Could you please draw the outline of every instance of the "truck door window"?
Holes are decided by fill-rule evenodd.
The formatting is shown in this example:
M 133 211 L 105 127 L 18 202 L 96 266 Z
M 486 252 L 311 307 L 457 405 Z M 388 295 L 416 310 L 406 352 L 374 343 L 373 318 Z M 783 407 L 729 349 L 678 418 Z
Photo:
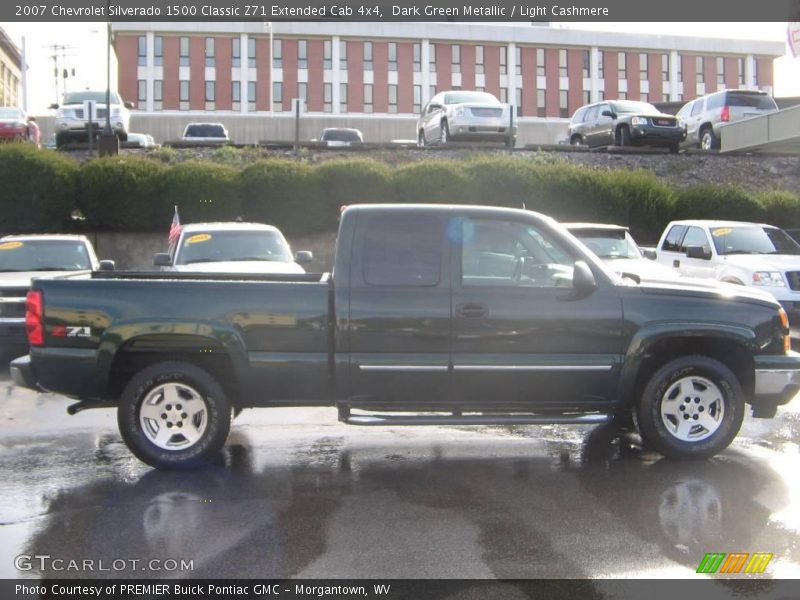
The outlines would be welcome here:
M 662 251 L 681 252 L 681 247 L 680 243 L 687 226 L 679 225 L 674 225 L 668 233 L 662 245 Z
M 502 221 L 463 219 L 461 229 L 462 248 L 461 267 L 461 278 L 462 286 L 558 287 L 571 285 L 574 259 L 562 246 L 534 227 L 527 224 Z
M 443 224 L 437 217 L 425 215 L 415 215 L 403 216 L 395 214 L 384 216 L 375 216 L 366 224 L 363 251 L 363 276 L 366 284 L 378 286 L 435 286 L 440 282 L 441 271 L 443 236 Z
M 688 227 L 686 234 L 681 245 L 680 251 L 685 253 L 687 248 L 690 246 L 699 246 L 710 249 L 707 236 L 701 227 Z

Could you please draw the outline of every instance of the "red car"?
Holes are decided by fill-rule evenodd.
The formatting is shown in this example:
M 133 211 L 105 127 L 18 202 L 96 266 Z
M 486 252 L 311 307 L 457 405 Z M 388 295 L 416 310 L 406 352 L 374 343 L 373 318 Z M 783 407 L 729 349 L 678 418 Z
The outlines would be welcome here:
M 28 117 L 22 109 L 13 107 L 0 107 L 0 141 L 24 141 L 33 143 L 40 148 L 41 137 L 40 130 L 33 117 Z

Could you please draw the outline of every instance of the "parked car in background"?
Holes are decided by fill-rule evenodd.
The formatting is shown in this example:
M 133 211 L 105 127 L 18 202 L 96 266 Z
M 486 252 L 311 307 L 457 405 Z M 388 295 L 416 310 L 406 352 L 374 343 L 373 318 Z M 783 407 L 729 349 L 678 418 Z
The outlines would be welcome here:
M 182 226 L 180 235 L 173 252 L 155 254 L 154 264 L 166 271 L 181 272 L 226 273 L 257 273 L 264 274 L 287 273 L 291 274 L 306 273 L 302 265 L 313 261 L 313 253 L 306 251 L 300 251 L 294 254 L 280 230 L 272 226 L 258 223 L 221 222 L 217 223 L 198 223 Z
M 29 142 L 34 144 L 39 148 L 41 144 L 41 137 L 40 130 L 34 117 L 28 116 L 22 109 L 15 107 L 0 107 L 0 141 L 12 141 Z
M 347 128 L 327 128 L 323 130 L 320 141 L 326 142 L 329 147 L 344 146 L 349 146 L 355 144 L 363 143 L 363 135 L 361 131 L 357 129 Z
M 156 143 L 152 135 L 139 133 L 129 133 L 127 141 L 124 146 L 128 147 L 149 149 L 152 148 L 158 148 L 162 145 Z
M 614 271 L 622 276 L 631 275 L 641 281 L 665 281 L 679 279 L 679 275 L 675 270 L 655 262 L 655 253 L 648 255 L 636 244 L 627 227 L 609 224 L 585 223 L 563 223 L 569 232 L 582 242 Z
M 188 123 L 185 128 L 182 137 L 182 141 L 195 142 L 225 142 L 229 141 L 229 136 L 228 131 L 222 123 Z
M 643 146 L 666 147 L 673 153 L 678 152 L 681 144 L 686 136 L 685 128 L 675 116 L 663 113 L 649 103 L 629 100 L 616 100 L 596 103 L 579 108 L 573 116 L 568 129 L 568 137 L 570 144 L 592 147 L 625 146 Z
M 27 292 L 34 277 L 71 278 L 88 275 L 91 271 L 114 270 L 114 261 L 98 261 L 92 243 L 84 236 L 74 235 L 10 235 L 0 238 L 0 352 L 7 354 L 24 354 L 27 350 L 25 319 L 25 304 Z
M 800 318 L 800 245 L 783 230 L 767 224 L 732 221 L 700 220 L 672 221 L 664 231 L 657 247 L 657 261 L 663 265 L 676 269 L 681 275 L 698 278 L 704 278 L 758 288 L 770 293 L 784 306 L 793 324 Z
M 106 119 L 106 91 L 91 91 L 66 92 L 61 104 L 54 104 L 49 107 L 56 110 L 56 117 L 54 125 L 56 134 L 56 145 L 58 149 L 70 141 L 88 141 L 89 115 L 84 114 L 84 103 L 88 101 L 95 102 L 96 112 L 94 116 L 95 135 L 101 131 Z M 110 121 L 113 132 L 121 142 L 126 141 L 129 129 L 131 102 L 124 102 L 117 92 L 110 92 Z
M 423 109 L 417 123 L 417 139 L 420 147 L 435 143 L 444 145 L 451 141 L 474 141 L 503 142 L 508 147 L 513 147 L 516 140 L 516 123 L 511 123 L 511 106 L 502 103 L 490 93 L 473 91 L 447 91 L 435 95 Z
M 737 89 L 718 92 L 701 97 L 686 103 L 676 115 L 685 124 L 687 131 L 686 144 L 707 150 L 719 148 L 724 127 L 728 123 L 777 111 L 778 107 L 774 99 L 765 92 L 754 90 L 741 90 Z

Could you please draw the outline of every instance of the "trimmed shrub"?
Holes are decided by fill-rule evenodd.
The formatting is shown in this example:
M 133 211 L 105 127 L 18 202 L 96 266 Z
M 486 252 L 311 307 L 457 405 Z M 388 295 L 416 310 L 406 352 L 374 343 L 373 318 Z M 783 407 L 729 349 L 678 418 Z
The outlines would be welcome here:
M 770 224 L 783 228 L 790 229 L 800 228 L 800 196 L 784 191 L 772 190 L 758 195 L 758 199 L 764 207 L 765 213 L 765 221 Z
M 539 210 L 536 200 L 533 196 L 535 185 L 535 177 L 531 162 L 523 159 L 511 159 L 503 157 L 476 158 L 465 164 L 464 168 L 475 186 L 478 197 L 476 201 L 481 204 L 519 208 L 525 207 L 534 210 Z
M 87 220 L 86 225 L 92 230 L 129 231 L 151 231 L 168 225 L 171 214 L 165 214 L 161 195 L 163 178 L 168 169 L 161 164 L 147 159 L 127 156 L 98 158 L 84 165 L 80 171 L 79 186 L 79 205 Z
M 766 217 L 765 207 L 751 194 L 738 187 L 726 186 L 702 185 L 676 191 L 673 214 L 672 219 L 719 219 L 762 222 Z
M 398 202 L 425 203 L 475 204 L 480 202 L 480 192 L 463 164 L 438 160 L 414 163 L 398 167 L 394 172 L 394 180 L 395 196 Z
M 188 161 L 172 167 L 164 174 L 162 196 L 163 200 L 162 211 L 164 223 L 170 220 L 174 205 L 178 206 L 182 222 L 227 221 L 235 220 L 242 212 L 239 173 L 236 169 L 218 164 L 196 161 Z
M 392 172 L 386 165 L 369 159 L 359 159 L 355 160 L 335 160 L 322 163 L 314 168 L 325 197 L 323 221 L 335 226 L 342 205 L 366 203 L 386 203 L 395 201 Z
M 326 221 L 325 200 L 320 182 L 312 167 L 305 164 L 284 160 L 262 160 L 242 170 L 240 177 L 244 215 L 247 220 L 272 224 L 288 234 L 305 233 L 335 228 L 337 224 Z
M 3 183 L 3 189 L 0 195 L 0 229 L 4 232 L 56 232 L 71 228 L 70 214 L 75 205 L 78 166 L 76 162 L 51 150 L 40 150 L 28 144 L 5 144 L 0 147 L 0 179 Z

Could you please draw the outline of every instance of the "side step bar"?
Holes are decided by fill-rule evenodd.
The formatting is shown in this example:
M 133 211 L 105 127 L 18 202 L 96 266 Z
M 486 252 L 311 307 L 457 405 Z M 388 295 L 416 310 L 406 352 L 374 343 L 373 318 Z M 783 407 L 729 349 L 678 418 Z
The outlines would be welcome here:
M 611 422 L 612 414 L 554 415 L 529 415 L 525 414 L 515 415 L 449 415 L 445 414 L 417 415 L 350 414 L 340 419 L 344 423 L 352 425 L 367 426 L 433 425 L 494 425 L 517 424 L 577 424 L 590 425 Z

